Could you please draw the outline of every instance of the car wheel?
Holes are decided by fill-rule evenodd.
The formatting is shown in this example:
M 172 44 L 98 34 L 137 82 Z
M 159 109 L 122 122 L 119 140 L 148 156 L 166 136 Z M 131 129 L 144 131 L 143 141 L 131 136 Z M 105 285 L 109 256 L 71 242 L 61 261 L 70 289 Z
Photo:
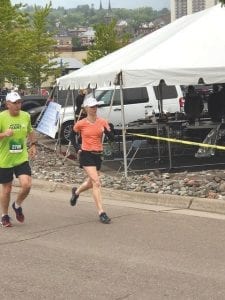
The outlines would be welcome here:
M 60 136 L 61 142 L 64 143 L 68 144 L 70 140 L 69 139 L 70 133 L 73 127 L 74 123 L 73 121 L 69 121 L 64 123 L 63 123 L 61 127 Z

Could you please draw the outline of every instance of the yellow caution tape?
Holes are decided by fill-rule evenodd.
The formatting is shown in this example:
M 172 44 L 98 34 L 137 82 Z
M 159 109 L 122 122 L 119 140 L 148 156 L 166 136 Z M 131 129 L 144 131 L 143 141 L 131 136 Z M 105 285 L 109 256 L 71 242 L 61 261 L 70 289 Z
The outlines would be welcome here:
M 134 133 L 127 133 L 127 134 L 136 136 L 141 137 L 157 140 L 160 140 L 174 143 L 178 143 L 188 145 L 192 145 L 202 147 L 208 148 L 212 148 L 220 150 L 225 150 L 225 146 L 214 145 L 201 143 L 189 141 L 182 140 L 173 138 L 169 138 L 156 136 L 142 134 Z

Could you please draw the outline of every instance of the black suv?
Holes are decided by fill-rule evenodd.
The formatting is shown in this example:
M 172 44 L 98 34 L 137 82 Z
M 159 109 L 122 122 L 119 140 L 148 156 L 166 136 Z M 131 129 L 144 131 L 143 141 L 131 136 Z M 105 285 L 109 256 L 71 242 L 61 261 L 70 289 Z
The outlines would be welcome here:
M 40 95 L 27 95 L 25 96 L 21 96 L 22 102 L 22 110 L 27 111 L 32 108 L 40 107 L 45 105 L 48 98 Z M 2 94 L 0 94 L 0 104 L 1 110 L 4 110 L 5 108 L 5 103 L 6 95 Z
M 21 96 L 22 102 L 22 110 L 27 111 L 31 116 L 31 121 L 32 125 L 34 125 L 36 121 L 37 118 L 45 105 L 47 101 L 47 97 L 45 97 L 41 95 L 34 95 L 30 94 L 32 95 Z M 0 94 L 0 109 L 1 111 L 5 109 L 5 103 L 6 95 L 2 94 Z M 32 111 L 33 113 L 33 114 L 31 113 Z
M 47 99 L 48 98 L 40 95 L 26 95 L 21 97 L 22 99 L 22 110 L 27 111 L 30 109 L 42 106 L 45 106 Z

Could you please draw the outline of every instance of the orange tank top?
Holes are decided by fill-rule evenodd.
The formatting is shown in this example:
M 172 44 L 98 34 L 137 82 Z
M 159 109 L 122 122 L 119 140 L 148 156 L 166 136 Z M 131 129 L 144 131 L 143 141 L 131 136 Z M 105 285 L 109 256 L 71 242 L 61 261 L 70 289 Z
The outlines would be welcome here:
M 73 130 L 81 134 L 82 143 L 81 148 L 82 150 L 91 151 L 103 151 L 102 138 L 104 131 L 104 127 L 108 130 L 110 130 L 108 123 L 105 119 L 99 118 L 97 117 L 96 122 L 92 123 L 85 118 L 79 121 L 74 125 Z

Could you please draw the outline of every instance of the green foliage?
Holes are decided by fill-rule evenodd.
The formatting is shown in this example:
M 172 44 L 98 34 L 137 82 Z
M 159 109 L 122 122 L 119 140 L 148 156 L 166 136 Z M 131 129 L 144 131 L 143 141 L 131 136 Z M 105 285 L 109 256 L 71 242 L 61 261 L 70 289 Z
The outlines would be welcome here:
M 225 4 L 225 0 L 219 0 L 219 1 L 223 7 Z
M 107 24 L 98 24 L 94 26 L 95 32 L 95 39 L 87 54 L 87 59 L 84 60 L 84 63 L 88 64 L 118 49 L 126 43 L 128 39 L 127 35 L 120 38 L 119 40 L 117 36 L 116 26 L 116 22 L 114 19 L 111 23 Z
M 28 78 L 30 85 L 34 87 L 40 88 L 42 83 L 47 80 L 49 76 L 54 74 L 54 67 L 57 63 L 50 60 L 56 57 L 53 50 L 56 42 L 53 38 L 53 34 L 48 32 L 46 28 L 47 26 L 47 17 L 49 14 L 51 7 L 51 3 L 43 8 L 39 8 L 35 7 L 34 13 L 32 17 L 30 27 L 26 31 L 25 38 L 26 36 L 26 52 L 27 56 L 24 59 L 24 69 Z
M 55 31 L 55 25 L 57 20 L 62 24 L 64 28 L 71 28 L 81 26 L 93 26 L 98 23 L 105 23 L 105 17 L 108 12 L 108 9 L 99 10 L 99 5 L 96 9 L 94 6 L 89 7 L 88 5 L 80 5 L 76 8 L 70 9 L 66 9 L 62 7 L 58 7 L 57 9 L 52 9 L 48 17 L 48 29 L 51 31 Z M 128 24 L 127 32 L 133 34 L 140 24 L 144 22 L 150 22 L 157 17 L 167 14 L 169 14 L 169 10 L 165 8 L 160 11 L 153 10 L 150 6 L 137 9 L 113 8 L 111 13 L 114 19 L 118 21 L 121 20 L 126 20 Z M 33 7 L 28 6 L 25 10 L 31 12 Z
M 13 82 L 19 77 L 24 76 L 23 70 L 21 67 L 21 56 L 23 53 L 23 48 L 24 48 L 22 36 L 24 29 L 27 25 L 27 19 L 25 14 L 19 13 L 17 11 L 17 7 L 12 7 L 9 1 L 4 0 L 0 7 L 0 34 L 1 38 L 0 51 L 0 58 L 1 56 L 0 65 L 0 84 L 2 85 L 6 78 Z
M 76 48 L 80 48 L 81 46 L 81 42 L 80 38 L 75 36 L 76 37 L 72 37 L 72 46 Z
M 60 29 L 74 28 L 80 26 L 93 26 L 96 31 L 96 37 L 92 46 L 89 50 L 87 60 L 84 62 L 88 63 L 110 53 L 127 44 L 131 35 L 133 35 L 141 23 L 152 21 L 155 17 L 170 12 L 166 9 L 158 12 L 149 7 L 132 10 L 124 9 L 112 9 L 112 15 L 114 19 L 111 23 L 106 25 L 105 17 L 108 11 L 107 9 L 95 9 L 94 4 L 90 7 L 87 5 L 80 5 L 73 9 L 66 9 L 62 7 L 55 9 L 51 9 L 51 3 L 43 8 L 38 6 L 12 5 L 10 0 L 1 0 L 0 9 L 0 36 L 1 40 L 0 45 L 0 87 L 6 79 L 14 84 L 23 85 L 28 81 L 34 87 L 40 87 L 41 83 L 50 75 L 60 76 L 60 68 L 56 69 L 53 62 L 49 63 L 49 59 L 56 57 L 53 50 L 56 43 L 52 36 L 56 31 L 56 23 L 60 24 Z M 128 24 L 126 31 L 118 34 L 115 29 L 115 25 L 117 20 L 126 20 Z M 79 40 L 74 38 L 72 42 L 74 47 L 79 47 Z M 225 2 L 221 0 L 221 4 Z
M 49 63 L 49 59 L 53 58 L 53 46 L 55 45 L 55 41 L 52 37 L 46 30 L 47 17 L 50 11 L 50 4 L 44 8 L 40 8 L 35 7 L 35 12 L 31 18 L 24 10 L 21 10 L 21 5 L 12 6 L 10 1 L 4 0 L 0 7 L 0 34 L 1 38 L 0 49 L 0 86 L 7 80 L 17 85 L 24 85 L 26 81 L 30 82 L 33 87 L 40 87 L 42 82 L 46 80 L 48 76 L 54 74 L 55 70 L 51 67 L 56 63 Z

